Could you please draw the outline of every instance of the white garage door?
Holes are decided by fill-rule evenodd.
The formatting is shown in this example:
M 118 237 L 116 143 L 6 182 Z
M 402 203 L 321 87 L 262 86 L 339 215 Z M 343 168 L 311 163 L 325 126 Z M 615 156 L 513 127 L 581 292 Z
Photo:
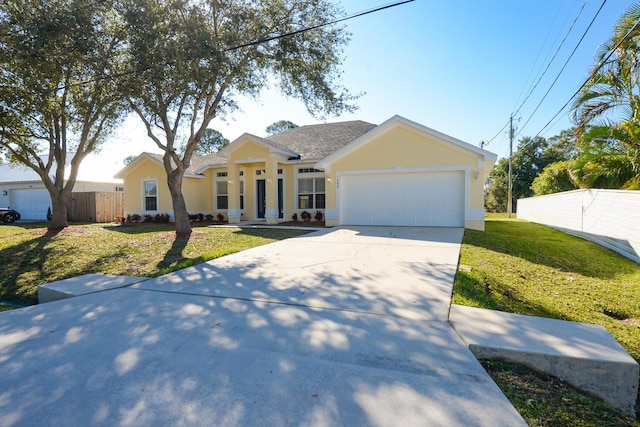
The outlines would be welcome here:
M 464 227 L 465 188 L 463 171 L 445 171 L 443 172 L 396 173 L 352 175 L 346 175 L 341 178 L 341 223 L 347 225 L 386 225 L 421 226 Z
M 10 192 L 10 207 L 21 214 L 21 219 L 30 220 L 46 220 L 48 208 L 51 206 L 51 200 L 48 191 L 44 189 L 15 189 Z

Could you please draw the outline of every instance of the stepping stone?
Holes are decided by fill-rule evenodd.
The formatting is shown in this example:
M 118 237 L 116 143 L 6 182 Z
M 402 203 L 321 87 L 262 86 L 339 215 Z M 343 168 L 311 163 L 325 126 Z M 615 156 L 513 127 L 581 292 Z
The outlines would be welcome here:
M 452 305 L 449 322 L 475 356 L 479 359 L 495 359 L 522 364 L 542 372 L 555 376 L 580 389 L 590 393 L 633 416 L 639 381 L 639 365 L 603 326 L 597 325 L 520 315 L 457 305 Z
M 113 275 L 91 274 L 83 275 L 54 282 L 38 286 L 38 301 L 40 304 L 83 295 L 124 287 L 149 279 L 145 277 L 117 276 Z

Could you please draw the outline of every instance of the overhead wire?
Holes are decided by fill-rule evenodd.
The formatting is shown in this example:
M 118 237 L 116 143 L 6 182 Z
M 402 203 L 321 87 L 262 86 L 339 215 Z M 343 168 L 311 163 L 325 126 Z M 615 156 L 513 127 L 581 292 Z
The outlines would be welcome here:
M 397 2 L 381 6 L 353 14 L 348 16 L 324 23 L 278 35 L 254 41 L 240 45 L 224 49 L 224 51 L 232 51 L 247 47 L 248 47 L 291 36 L 310 31 L 327 26 L 336 24 L 348 20 L 363 16 L 412 2 L 416 0 L 406 0 Z
M 520 105 L 512 115 L 517 115 L 522 108 L 526 103 L 532 94 L 540 83 L 547 72 L 563 46 L 574 27 L 579 18 L 584 10 L 588 0 L 585 0 L 581 8 L 578 13 L 564 37 L 560 44 L 556 50 L 553 56 L 540 76 L 536 82 L 530 90 L 525 98 Z
M 539 108 L 551 91 L 566 68 L 569 62 L 572 58 L 581 44 L 597 18 L 608 0 L 603 0 L 599 8 L 591 21 L 576 45 L 553 81 L 533 111 L 529 116 L 524 125 L 520 129 L 520 133 L 531 120 Z
M 587 78 L 568 100 L 566 102 L 552 117 L 532 139 L 532 141 L 543 133 L 547 128 L 565 109 L 582 90 L 595 76 L 600 70 L 609 60 L 611 57 L 618 49 L 631 35 L 640 25 L 640 18 L 634 24 L 615 46 L 610 51 L 592 71 Z M 530 144 L 526 144 L 518 149 L 514 155 L 521 150 Z
M 542 53 L 556 21 L 557 20 L 565 0 L 564 0 L 558 5 L 558 9 L 551 23 L 543 41 L 540 46 L 539 50 L 527 76 L 520 92 L 514 106 L 513 106 L 512 110 L 515 110 L 531 78 L 534 73 L 534 70 Z M 548 59 L 548 55 L 547 57 L 542 61 L 546 61 Z M 552 45 L 558 40 L 556 38 Z
M 309 27 L 305 27 L 297 30 L 269 37 L 222 49 L 225 53 L 261 44 L 310 31 L 367 15 L 413 2 L 416 0 L 402 0 L 369 9 Z M 40 94 L 62 90 L 72 87 L 82 86 L 94 82 L 105 80 L 111 80 L 129 75 L 142 73 L 151 69 L 172 64 L 174 62 L 169 62 L 161 64 L 148 66 L 141 69 L 131 70 L 125 72 L 104 76 L 94 78 L 83 81 L 34 92 Z M 89 5 L 95 5 L 103 2 L 107 0 L 98 0 Z M 9 87 L 5 85 L 0 85 L 0 87 Z M 83 7 L 88 7 L 88 4 Z
M 486 146 L 496 139 L 506 128 L 509 124 L 511 122 L 507 121 L 503 127 L 496 133 L 496 135 L 487 141 L 482 141 L 485 147 Z
M 516 110 L 512 115 L 513 116 L 518 114 L 520 110 L 525 104 L 533 92 L 537 87 L 546 73 L 557 56 L 582 13 L 588 0 L 585 0 L 577 15 L 574 19 L 571 25 L 560 44 L 556 50 L 553 56 L 542 73 L 527 94 L 525 98 Z M 504 130 L 509 124 L 508 120 L 499 132 L 487 142 L 482 141 L 486 145 L 496 139 Z M 551 31 L 552 26 L 550 26 L 549 30 L 535 60 L 534 64 L 537 62 L 543 47 Z M 560 7 L 554 18 L 554 23 L 559 13 Z M 518 98 L 521 96 L 524 90 L 525 84 Z M 531 75 L 531 71 L 526 80 L 528 81 Z

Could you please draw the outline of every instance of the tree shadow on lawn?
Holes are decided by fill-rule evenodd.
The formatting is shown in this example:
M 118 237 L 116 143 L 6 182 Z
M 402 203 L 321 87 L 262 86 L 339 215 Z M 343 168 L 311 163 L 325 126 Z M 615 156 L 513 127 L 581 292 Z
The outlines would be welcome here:
M 463 244 L 479 247 L 487 250 L 517 257 L 538 265 L 542 265 L 565 272 L 570 272 L 594 278 L 609 279 L 617 277 L 622 274 L 631 274 L 640 271 L 640 266 L 618 254 L 591 242 L 585 240 L 542 225 L 525 221 L 503 220 L 486 221 L 486 231 L 465 230 Z
M 37 238 L 32 239 L 0 251 L 0 265 L 2 265 L 2 269 L 0 269 L 0 298 L 19 303 L 33 304 L 37 303 L 37 287 L 19 285 L 18 280 L 20 276 L 25 274 L 33 276 L 28 282 L 38 282 L 44 284 L 47 280 L 46 273 L 43 268 L 47 259 L 51 255 L 52 249 L 47 246 L 58 233 L 56 232 L 48 232 Z
M 173 224 L 147 223 L 137 223 L 135 224 L 121 224 L 115 225 L 111 224 L 107 225 L 102 225 L 102 228 L 108 231 L 118 232 L 133 235 L 148 233 L 153 232 L 166 232 L 175 231 L 175 227 Z
M 170 249 L 165 253 L 164 257 L 157 265 L 158 270 L 161 272 L 167 271 L 178 265 L 187 261 L 191 263 L 196 263 L 203 262 L 203 259 L 192 259 L 186 258 L 183 254 L 183 252 L 190 240 L 191 235 L 179 236 L 181 235 L 176 235 Z
M 463 305 L 492 310 L 514 312 L 520 313 L 532 316 L 565 320 L 570 320 L 564 314 L 559 311 L 552 310 L 548 307 L 533 303 L 522 295 L 517 289 L 501 282 L 491 283 L 487 283 L 473 274 L 458 270 L 456 276 L 454 290 L 454 299 L 453 303 Z M 461 301 L 455 298 L 463 299 Z M 501 292 L 497 291 L 500 288 Z

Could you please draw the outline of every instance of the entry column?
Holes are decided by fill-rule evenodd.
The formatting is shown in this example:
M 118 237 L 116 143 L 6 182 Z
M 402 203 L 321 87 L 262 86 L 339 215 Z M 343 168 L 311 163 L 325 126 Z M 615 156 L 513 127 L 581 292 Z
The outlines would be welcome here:
M 227 165 L 228 193 L 228 208 L 227 215 L 229 223 L 237 223 L 241 220 L 240 197 L 240 184 L 237 165 L 230 160 Z
M 267 159 L 265 163 L 266 180 L 265 187 L 266 202 L 265 217 L 267 224 L 277 224 L 279 219 L 278 188 L 277 184 L 278 180 L 278 161 L 274 159 Z

